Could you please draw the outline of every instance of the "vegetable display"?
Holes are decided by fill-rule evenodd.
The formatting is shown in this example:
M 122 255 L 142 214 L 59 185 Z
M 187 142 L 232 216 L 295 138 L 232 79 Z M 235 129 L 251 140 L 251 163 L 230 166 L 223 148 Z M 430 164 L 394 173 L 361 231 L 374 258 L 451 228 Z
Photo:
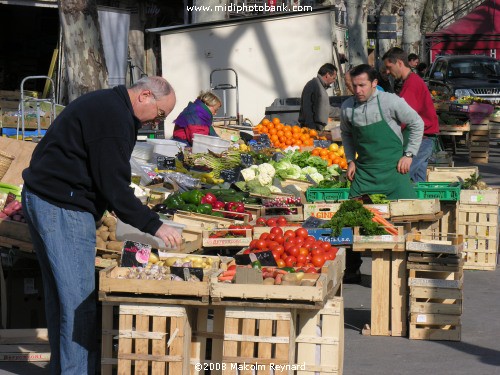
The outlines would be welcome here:
M 373 221 L 374 213 L 364 207 L 362 203 L 356 200 L 346 200 L 341 203 L 339 208 L 328 223 L 321 226 L 325 228 L 331 228 L 333 236 L 340 236 L 342 228 L 347 227 L 360 227 L 360 235 L 379 235 L 388 233 L 380 224 Z

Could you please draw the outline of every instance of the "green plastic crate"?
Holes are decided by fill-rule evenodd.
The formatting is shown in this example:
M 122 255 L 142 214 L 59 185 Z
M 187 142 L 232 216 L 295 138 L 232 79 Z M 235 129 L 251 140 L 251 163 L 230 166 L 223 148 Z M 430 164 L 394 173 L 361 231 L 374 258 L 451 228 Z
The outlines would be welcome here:
M 415 190 L 417 194 L 417 199 L 432 199 L 436 198 L 443 201 L 458 201 L 460 198 L 460 194 L 461 188 L 460 184 L 447 182 L 417 182 L 415 185 Z
M 308 188 L 306 192 L 306 198 L 308 202 L 318 202 L 316 201 L 333 202 L 347 200 L 349 196 L 349 188 Z

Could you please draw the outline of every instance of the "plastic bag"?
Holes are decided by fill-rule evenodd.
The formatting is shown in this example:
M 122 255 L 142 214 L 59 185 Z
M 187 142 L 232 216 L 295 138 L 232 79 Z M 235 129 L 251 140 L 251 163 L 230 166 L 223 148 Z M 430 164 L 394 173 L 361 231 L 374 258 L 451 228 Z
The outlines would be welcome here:
M 163 174 L 164 180 L 164 185 L 169 183 L 175 186 L 176 185 L 178 186 L 180 191 L 184 191 L 196 189 L 201 188 L 200 179 L 195 178 L 185 174 L 178 172 L 167 173 Z
M 138 162 L 132 157 L 130 160 L 131 169 L 132 175 L 136 175 L 140 176 L 140 183 L 142 186 L 146 186 L 150 184 L 152 181 L 151 177 L 148 174 Z

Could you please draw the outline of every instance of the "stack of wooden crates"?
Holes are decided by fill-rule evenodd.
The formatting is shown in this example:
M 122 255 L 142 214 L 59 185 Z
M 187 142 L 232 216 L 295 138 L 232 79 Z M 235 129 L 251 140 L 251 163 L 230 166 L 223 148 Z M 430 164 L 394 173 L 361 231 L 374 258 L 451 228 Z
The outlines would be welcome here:
M 499 189 L 493 189 L 491 190 L 462 190 L 461 192 L 457 215 L 458 233 L 464 235 L 465 269 L 482 270 L 495 270 L 496 268 L 499 239 Z
M 490 138 L 489 125 L 490 120 L 489 117 L 493 110 L 493 106 L 488 104 L 480 103 L 474 103 L 469 106 L 470 113 L 469 114 L 470 123 L 469 144 L 469 161 L 473 163 L 488 163 L 489 153 L 489 142 Z
M 461 320 L 463 297 L 463 238 L 459 235 L 453 235 L 443 236 L 438 239 L 434 236 L 417 233 L 410 233 L 407 238 L 406 247 L 408 254 L 407 267 L 409 271 L 408 285 L 410 290 L 409 307 L 409 339 L 436 340 L 461 341 Z

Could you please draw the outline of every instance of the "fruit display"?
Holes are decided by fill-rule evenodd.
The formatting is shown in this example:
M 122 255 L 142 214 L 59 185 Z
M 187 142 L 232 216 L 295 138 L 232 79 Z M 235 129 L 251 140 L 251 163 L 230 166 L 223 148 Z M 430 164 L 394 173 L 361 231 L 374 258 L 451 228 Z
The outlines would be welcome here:
M 326 140 L 326 137 L 319 137 L 316 130 L 307 128 L 302 128 L 297 125 L 288 125 L 281 123 L 280 118 L 274 118 L 271 120 L 265 118 L 254 128 L 254 132 L 258 134 L 267 134 L 273 146 L 279 148 L 284 149 L 289 146 L 314 146 L 314 139 L 321 139 Z

